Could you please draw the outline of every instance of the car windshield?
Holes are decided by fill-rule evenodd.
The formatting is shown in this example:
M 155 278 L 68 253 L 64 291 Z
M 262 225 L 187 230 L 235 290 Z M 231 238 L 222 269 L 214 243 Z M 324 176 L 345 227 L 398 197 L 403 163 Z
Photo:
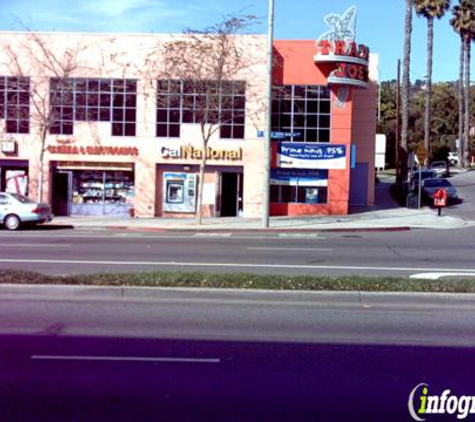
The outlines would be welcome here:
M 447 180 L 443 179 L 429 179 L 424 182 L 424 186 L 427 187 L 448 187 L 453 186 Z
M 34 204 L 35 202 L 29 198 L 25 196 L 17 194 L 11 193 L 10 195 L 15 199 L 24 204 Z

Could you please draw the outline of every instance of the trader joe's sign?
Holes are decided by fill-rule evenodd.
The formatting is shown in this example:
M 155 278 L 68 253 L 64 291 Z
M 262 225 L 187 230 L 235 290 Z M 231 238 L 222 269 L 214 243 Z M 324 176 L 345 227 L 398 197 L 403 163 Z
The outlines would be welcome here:
M 277 167 L 286 168 L 322 169 L 346 169 L 346 145 L 332 144 L 316 144 L 283 142 L 278 145 L 277 152 Z
M 356 7 L 350 7 L 343 15 L 331 14 L 325 16 L 324 21 L 332 29 L 324 34 L 316 41 L 317 53 L 314 57 L 315 64 L 332 64 L 329 70 L 328 81 L 329 84 L 367 88 L 368 82 L 369 48 L 362 44 L 355 43 L 356 33 L 356 17 L 357 11 Z

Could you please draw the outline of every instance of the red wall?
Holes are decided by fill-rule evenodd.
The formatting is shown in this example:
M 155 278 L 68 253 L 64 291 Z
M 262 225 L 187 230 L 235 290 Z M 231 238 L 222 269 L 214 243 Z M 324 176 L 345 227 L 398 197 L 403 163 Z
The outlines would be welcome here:
M 351 89 L 349 97 L 343 109 L 335 108 L 335 96 L 338 88 L 332 88 L 331 109 L 331 143 L 347 145 L 347 164 L 345 170 L 329 170 L 328 191 L 328 203 L 323 205 L 301 204 L 284 204 L 270 203 L 271 215 L 287 215 L 291 216 L 306 215 L 329 215 L 341 215 L 348 214 L 349 183 L 350 177 L 350 155 L 352 112 Z M 327 77 L 331 69 L 331 65 L 316 65 L 313 59 L 317 51 L 315 41 L 311 40 L 305 41 L 281 41 L 274 41 L 274 67 L 273 76 L 274 84 L 293 85 L 327 85 Z M 272 167 L 276 167 L 276 146 L 273 142 L 272 157 Z

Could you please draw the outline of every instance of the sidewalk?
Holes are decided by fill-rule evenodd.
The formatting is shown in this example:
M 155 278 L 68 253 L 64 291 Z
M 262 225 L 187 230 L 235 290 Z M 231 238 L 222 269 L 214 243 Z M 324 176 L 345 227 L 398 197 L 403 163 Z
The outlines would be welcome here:
M 193 218 L 180 219 L 164 218 L 125 218 L 108 216 L 104 217 L 56 217 L 51 224 L 56 225 L 68 225 L 78 229 L 119 229 L 141 231 L 158 231 L 175 230 L 198 231 L 254 231 L 258 230 L 281 231 L 313 231 L 338 230 L 347 231 L 366 230 L 407 230 L 415 228 L 440 229 L 455 229 L 475 225 L 473 222 L 450 216 L 444 216 L 438 217 L 436 211 L 427 208 L 419 210 L 400 208 L 389 210 L 389 209 L 369 211 L 342 216 L 283 217 L 271 217 L 269 229 L 262 229 L 261 220 L 236 217 L 218 218 L 204 218 L 202 224 L 198 226 Z

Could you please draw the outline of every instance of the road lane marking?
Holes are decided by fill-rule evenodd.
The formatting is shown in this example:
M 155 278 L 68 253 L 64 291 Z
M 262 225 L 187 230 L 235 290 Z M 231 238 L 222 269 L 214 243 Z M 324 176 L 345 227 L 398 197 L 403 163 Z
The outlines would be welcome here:
M 298 269 L 312 269 L 319 270 L 323 269 L 330 270 L 355 270 L 378 271 L 413 272 L 432 272 L 436 271 L 443 272 L 460 272 L 469 273 L 475 275 L 475 269 L 467 269 L 411 267 L 353 266 L 338 265 L 340 266 L 324 265 L 286 264 L 269 264 L 247 263 L 222 263 L 200 262 L 181 262 L 171 261 L 167 262 L 139 261 L 110 261 L 72 260 L 34 259 L 14 259 L 0 258 L 0 263 L 17 263 L 69 265 L 79 264 L 84 265 L 149 266 L 166 266 L 189 267 L 226 267 L 253 268 Z
M 458 276 L 471 276 L 475 275 L 473 273 L 461 272 L 429 272 L 425 273 L 422 273 L 414 274 L 409 277 L 412 279 L 418 279 L 433 280 L 437 280 L 443 277 Z
M 231 233 L 196 233 L 195 232 L 194 237 L 229 237 L 233 234 Z
M 325 240 L 326 238 L 319 235 L 320 234 L 314 233 L 278 233 L 278 237 L 281 238 L 297 238 L 301 239 L 309 238 Z
M 47 235 L 48 239 L 70 239 L 74 238 L 83 239 L 105 239 L 113 241 L 118 239 L 117 238 L 130 240 L 143 239 L 173 239 L 202 240 L 211 240 L 215 239 L 226 240 L 242 239 L 259 240 L 267 240 L 271 239 L 278 240 L 295 240 L 295 237 L 298 237 L 298 240 L 325 240 L 327 238 L 315 236 L 281 236 L 280 233 L 277 237 L 274 233 L 271 233 L 267 236 L 246 236 L 242 235 L 220 236 L 196 236 L 196 234 L 186 235 L 150 235 L 146 233 L 140 234 L 132 233 L 122 233 L 112 232 L 108 235 L 84 235 L 80 234 L 62 235 Z M 22 239 L 43 239 L 47 236 L 39 235 L 31 235 L 15 234 L 13 238 Z M 5 237 L 0 235 L 0 239 Z M 12 240 L 12 237 L 7 238 Z
M 70 361 L 99 361 L 122 362 L 141 362 L 164 363 L 211 363 L 213 364 L 220 363 L 220 358 L 192 358 L 170 357 L 142 357 L 120 356 L 91 356 L 57 355 L 32 355 L 30 360 L 47 360 Z
M 42 247 L 40 248 L 47 247 L 60 247 L 58 248 L 67 247 L 71 247 L 71 245 L 67 244 L 42 244 L 44 243 L 38 244 L 30 244 L 4 243 L 0 243 L 0 247 L 36 247 L 34 248 Z
M 249 250 L 260 251 L 308 251 L 329 252 L 333 252 L 334 250 L 335 249 L 329 248 L 285 248 L 273 247 L 275 248 L 269 247 L 248 247 L 245 249 Z

